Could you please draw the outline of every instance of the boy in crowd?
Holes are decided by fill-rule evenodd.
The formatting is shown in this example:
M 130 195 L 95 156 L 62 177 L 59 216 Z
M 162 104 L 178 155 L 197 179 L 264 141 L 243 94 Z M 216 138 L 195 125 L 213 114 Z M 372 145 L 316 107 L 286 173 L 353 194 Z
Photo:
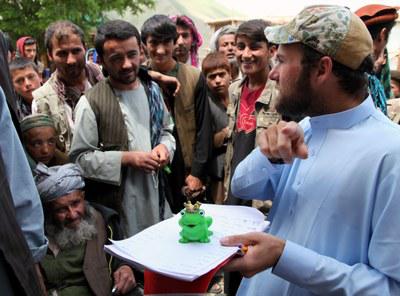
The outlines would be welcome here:
M 210 161 L 210 165 L 209 176 L 211 180 L 210 187 L 211 197 L 215 204 L 222 204 L 224 200 L 223 180 L 224 176 L 224 162 L 226 149 L 226 145 L 228 137 L 228 117 L 226 112 L 229 101 L 229 94 L 228 90 L 230 83 L 230 65 L 228 60 L 223 53 L 215 52 L 207 55 L 202 63 L 202 72 L 206 78 L 209 94 L 209 100 L 212 123 L 213 141 L 213 150 L 212 157 Z
M 42 77 L 42 72 L 43 74 L 44 67 L 43 63 L 40 62 L 38 56 L 38 52 L 37 41 L 33 38 L 30 36 L 26 36 L 19 38 L 16 43 L 17 49 L 17 56 L 25 58 L 33 62 L 37 67 L 40 77 Z
M 40 75 L 36 64 L 30 60 L 25 58 L 17 57 L 11 62 L 9 66 L 11 77 L 13 84 L 15 90 L 18 96 L 17 99 L 17 108 L 19 120 L 21 120 L 26 116 L 31 115 L 32 113 L 31 104 L 32 106 L 33 97 L 32 92 L 39 88 L 41 85 L 42 80 Z
M 26 117 L 20 122 L 23 144 L 27 153 L 28 161 L 32 170 L 36 167 L 36 165 L 40 162 L 48 166 L 52 166 L 64 164 L 68 162 L 68 156 L 63 153 L 56 148 L 56 142 L 57 136 L 54 124 L 54 122 L 50 116 L 43 114 L 39 114 L 35 115 L 30 115 Z

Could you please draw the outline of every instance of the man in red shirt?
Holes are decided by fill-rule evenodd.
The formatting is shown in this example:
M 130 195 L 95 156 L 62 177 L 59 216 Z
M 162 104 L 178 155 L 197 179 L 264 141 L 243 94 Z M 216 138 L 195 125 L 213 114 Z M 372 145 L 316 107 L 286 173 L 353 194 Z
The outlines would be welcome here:
M 229 139 L 225 162 L 225 187 L 227 194 L 225 202 L 228 204 L 251 205 L 251 201 L 246 201 L 236 198 L 230 193 L 229 186 L 230 180 L 236 167 L 254 148 L 256 144 L 256 134 L 261 130 L 278 121 L 280 117 L 276 112 L 274 106 L 277 92 L 275 82 L 268 79 L 268 75 L 270 70 L 270 60 L 273 55 L 275 50 L 275 46 L 269 44 L 264 34 L 264 30 L 269 24 L 262 20 L 250 20 L 240 25 L 235 37 L 237 49 L 236 56 L 239 65 L 244 77 L 241 81 L 234 82 L 229 88 L 230 104 L 228 107 L 229 125 Z

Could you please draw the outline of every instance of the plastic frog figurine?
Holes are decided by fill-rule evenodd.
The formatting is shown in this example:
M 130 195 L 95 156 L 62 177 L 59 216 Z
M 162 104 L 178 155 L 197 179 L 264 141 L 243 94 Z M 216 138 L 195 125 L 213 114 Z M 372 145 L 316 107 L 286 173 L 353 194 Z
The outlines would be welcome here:
M 197 242 L 206 243 L 210 242 L 209 236 L 212 236 L 212 231 L 208 230 L 208 229 L 212 223 L 212 217 L 205 217 L 205 213 L 204 210 L 200 209 L 201 203 L 197 202 L 194 206 L 190 201 L 188 203 L 184 203 L 185 209 L 180 212 L 182 216 L 179 221 L 179 225 L 183 228 L 180 234 L 181 237 L 179 241 L 180 243 Z

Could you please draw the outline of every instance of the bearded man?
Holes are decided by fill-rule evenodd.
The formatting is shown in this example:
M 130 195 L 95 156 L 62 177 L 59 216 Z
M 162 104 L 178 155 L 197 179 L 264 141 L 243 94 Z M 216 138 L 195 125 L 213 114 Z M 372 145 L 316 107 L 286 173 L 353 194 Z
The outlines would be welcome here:
M 59 135 L 57 143 L 58 148 L 64 152 L 69 152 L 74 128 L 73 111 L 81 95 L 99 81 L 104 79 L 99 67 L 92 63 L 85 64 L 85 49 L 84 34 L 81 28 L 69 21 L 58 21 L 49 25 L 45 34 L 45 43 L 49 60 L 54 64 L 56 70 L 45 84 L 33 92 L 32 114 L 47 114 L 53 117 L 56 127 L 57 134 Z
M 259 147 L 252 151 L 237 167 L 231 185 L 232 193 L 241 198 L 273 199 L 273 204 L 268 217 L 271 223 L 268 233 L 259 232 L 223 238 L 223 245 L 249 245 L 247 253 L 240 258 L 235 258 L 225 267 L 229 270 L 239 270 L 247 278 L 242 280 L 237 295 L 293 295 L 300 296 L 323 295 L 398 295 L 400 290 L 400 266 L 395 258 L 400 249 L 399 219 L 397 214 L 400 210 L 399 194 L 400 186 L 400 129 L 375 107 L 372 97 L 368 92 L 368 74 L 373 70 L 373 43 L 370 34 L 362 21 L 346 7 L 326 5 L 318 5 L 305 8 L 288 24 L 265 29 L 265 37 L 272 43 L 279 44 L 276 63 L 269 73 L 269 78 L 276 81 L 279 92 L 275 109 L 284 116 L 295 117 L 307 116 L 299 123 L 280 121 L 261 132 L 258 138 Z
M 132 290 L 136 285 L 132 269 L 126 265 L 113 266 L 113 282 L 110 277 L 109 264 L 103 249 L 107 239 L 120 239 L 121 232 L 118 226 L 118 216 L 113 210 L 96 205 L 97 210 L 91 205 L 85 202 L 83 189 L 85 185 L 80 168 L 74 164 L 68 164 L 49 168 L 40 163 L 35 170 L 37 187 L 42 200 L 45 214 L 45 231 L 49 241 L 49 247 L 46 255 L 40 264 L 44 274 L 46 288 L 49 294 L 54 293 L 58 295 L 110 295 L 113 283 L 115 288 L 120 294 L 124 294 Z

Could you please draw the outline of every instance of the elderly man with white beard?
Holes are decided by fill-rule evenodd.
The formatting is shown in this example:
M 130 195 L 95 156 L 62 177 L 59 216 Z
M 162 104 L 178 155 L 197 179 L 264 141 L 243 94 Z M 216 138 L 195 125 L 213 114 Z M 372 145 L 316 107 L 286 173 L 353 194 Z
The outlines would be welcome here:
M 118 216 L 113 210 L 97 205 L 91 205 L 84 200 L 84 190 L 85 185 L 80 167 L 74 164 L 68 164 L 61 166 L 47 167 L 40 163 L 35 170 L 37 187 L 43 203 L 45 218 L 45 231 L 49 241 L 48 251 L 41 263 L 46 285 L 49 295 L 55 292 L 59 295 L 110 295 L 114 283 L 114 290 L 118 290 L 119 294 L 124 294 L 132 290 L 136 285 L 135 277 L 131 268 L 126 265 L 119 265 L 112 269 L 113 282 L 111 278 L 109 264 L 103 249 L 107 239 L 119 239 L 118 234 L 122 233 L 118 228 Z

